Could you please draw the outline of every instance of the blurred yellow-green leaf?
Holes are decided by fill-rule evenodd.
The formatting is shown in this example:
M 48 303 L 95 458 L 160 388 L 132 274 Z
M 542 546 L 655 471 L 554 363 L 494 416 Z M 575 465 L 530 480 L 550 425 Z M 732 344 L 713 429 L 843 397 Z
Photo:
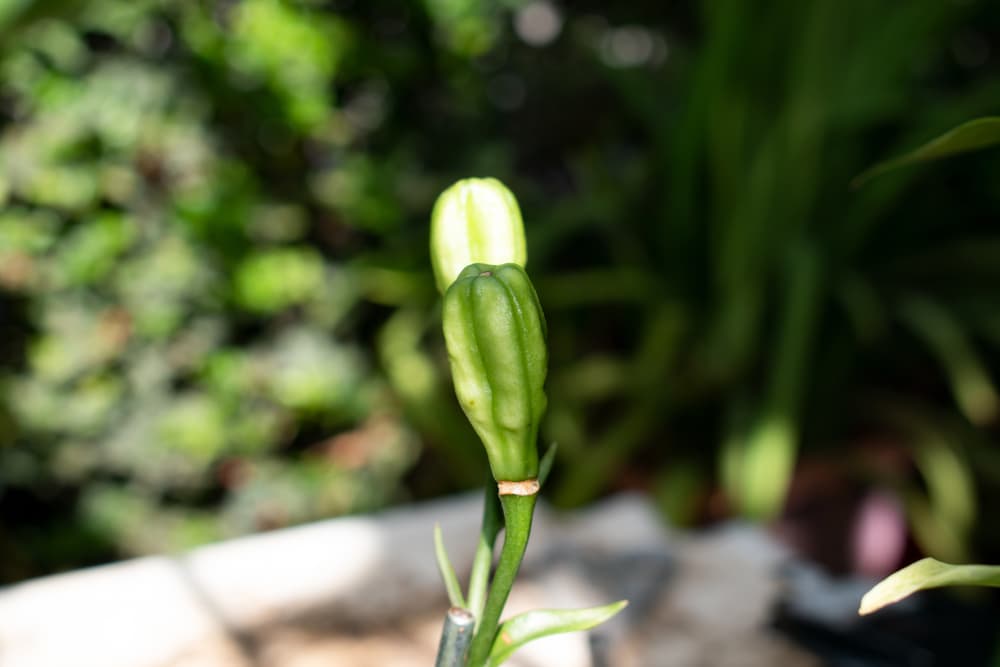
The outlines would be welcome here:
M 942 562 L 932 558 L 924 558 L 894 573 L 879 583 L 864 595 L 860 603 L 859 614 L 870 614 L 886 606 L 899 601 L 919 591 L 946 586 L 985 586 L 1000 587 L 1000 566 L 972 565 L 954 565 Z

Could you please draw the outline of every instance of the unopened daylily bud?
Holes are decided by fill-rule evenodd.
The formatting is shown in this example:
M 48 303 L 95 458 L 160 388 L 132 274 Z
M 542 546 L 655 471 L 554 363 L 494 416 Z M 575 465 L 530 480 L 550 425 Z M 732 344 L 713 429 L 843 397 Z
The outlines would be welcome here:
M 474 264 L 465 268 L 445 293 L 443 307 L 444 332 L 457 396 L 463 409 L 485 446 L 495 480 L 515 482 L 534 479 L 538 476 L 539 462 L 536 445 L 538 427 L 547 402 L 543 387 L 547 371 L 547 354 L 544 317 L 533 286 L 522 268 L 513 262 L 501 265 Z
M 525 267 L 527 259 L 526 245 L 521 214 L 515 197 L 499 180 L 491 178 L 472 178 L 459 181 L 439 195 L 432 214 L 431 229 L 431 257 L 437 287 L 443 294 L 465 267 L 474 263 L 498 264 L 513 263 Z

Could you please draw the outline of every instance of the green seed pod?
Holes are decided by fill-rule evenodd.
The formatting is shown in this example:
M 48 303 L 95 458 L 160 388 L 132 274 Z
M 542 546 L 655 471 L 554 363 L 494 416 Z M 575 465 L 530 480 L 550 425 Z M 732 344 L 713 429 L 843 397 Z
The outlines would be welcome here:
M 443 304 L 444 331 L 457 396 L 465 413 L 484 444 L 494 477 L 498 481 L 523 481 L 537 478 L 539 465 L 536 442 L 539 423 L 547 402 L 543 387 L 547 371 L 547 354 L 544 317 L 535 290 L 523 269 L 515 263 L 499 265 L 473 264 L 464 269 L 445 294 Z
M 431 230 L 431 257 L 437 286 L 440 292 L 444 293 L 466 266 L 475 263 L 499 264 L 512 263 L 525 267 L 527 256 L 522 217 L 515 197 L 499 180 L 491 178 L 471 178 L 458 181 L 439 196 L 432 213 Z

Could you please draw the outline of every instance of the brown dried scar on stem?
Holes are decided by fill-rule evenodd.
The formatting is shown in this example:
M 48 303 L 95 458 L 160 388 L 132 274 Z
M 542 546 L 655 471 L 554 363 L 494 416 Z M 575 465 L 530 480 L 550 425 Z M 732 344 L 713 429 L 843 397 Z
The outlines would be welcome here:
M 537 494 L 541 486 L 536 478 L 522 481 L 497 481 L 498 491 L 500 496 L 508 495 L 525 496 L 531 496 Z

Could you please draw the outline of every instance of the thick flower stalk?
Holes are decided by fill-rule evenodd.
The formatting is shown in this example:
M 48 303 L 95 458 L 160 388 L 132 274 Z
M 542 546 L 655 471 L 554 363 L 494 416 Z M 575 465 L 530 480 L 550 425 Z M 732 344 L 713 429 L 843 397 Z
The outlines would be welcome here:
M 458 181 L 440 195 L 433 210 L 431 222 L 431 257 L 437 287 L 443 294 L 466 266 L 476 263 L 500 264 L 515 263 L 524 268 L 527 260 L 526 244 L 521 213 L 514 195 L 498 180 L 491 178 L 471 178 Z
M 537 479 L 539 462 L 536 443 L 538 429 L 547 401 L 543 387 L 547 370 L 547 355 L 544 317 L 533 286 L 522 268 L 515 263 L 499 265 L 473 264 L 465 268 L 445 294 L 443 309 L 444 331 L 456 392 L 463 410 L 484 444 L 494 478 L 503 485 Z M 519 486 L 506 486 L 515 493 Z

